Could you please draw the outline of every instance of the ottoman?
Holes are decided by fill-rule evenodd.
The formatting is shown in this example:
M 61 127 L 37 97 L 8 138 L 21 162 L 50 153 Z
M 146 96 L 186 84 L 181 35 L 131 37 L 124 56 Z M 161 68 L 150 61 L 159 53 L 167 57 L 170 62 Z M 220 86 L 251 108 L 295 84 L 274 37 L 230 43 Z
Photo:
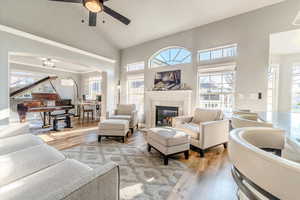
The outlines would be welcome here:
M 129 124 L 128 120 L 123 120 L 111 119 L 107 119 L 109 120 L 105 120 L 99 123 L 98 142 L 101 142 L 101 138 L 104 137 L 121 137 L 124 144 L 125 142 L 125 138 L 128 137 L 129 129 Z
M 181 153 L 184 153 L 186 159 L 190 158 L 189 157 L 189 150 L 190 146 L 189 139 L 189 135 L 184 132 L 183 131 L 172 128 L 151 128 L 147 133 L 146 139 L 148 144 L 148 151 L 150 152 L 152 147 L 153 148 L 155 149 L 163 155 L 165 165 L 168 165 L 168 158 L 173 155 Z

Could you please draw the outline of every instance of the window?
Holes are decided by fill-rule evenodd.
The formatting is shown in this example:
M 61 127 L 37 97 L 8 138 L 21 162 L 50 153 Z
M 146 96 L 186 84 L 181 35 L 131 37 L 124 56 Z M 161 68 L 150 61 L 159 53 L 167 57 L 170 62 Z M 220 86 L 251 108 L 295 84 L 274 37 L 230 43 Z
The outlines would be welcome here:
M 135 104 L 139 113 L 140 116 L 143 115 L 144 111 L 144 77 L 142 76 L 131 76 L 133 77 L 128 77 L 128 81 L 127 82 L 128 86 L 128 90 L 127 94 L 128 94 L 127 98 L 127 102 L 130 104 Z
M 231 112 L 233 108 L 234 102 L 234 93 L 235 71 L 219 71 L 203 72 L 201 69 L 198 74 L 199 101 L 199 107 L 207 109 L 220 109 L 227 112 Z M 234 67 L 229 67 L 232 68 Z
M 150 58 L 149 66 L 152 68 L 166 66 L 170 66 L 174 65 L 191 63 L 192 61 L 192 56 L 191 52 L 181 47 L 172 47 L 170 48 L 164 49 L 153 55 L 151 59 Z
M 101 77 L 90 77 L 88 80 L 88 94 L 87 99 L 92 100 L 96 100 L 96 96 L 101 94 Z
M 271 65 L 268 72 L 268 83 L 267 100 L 267 110 L 268 112 L 272 112 L 277 110 L 277 99 L 278 89 L 279 71 L 279 66 L 277 65 Z
M 144 70 L 144 62 L 137 62 L 139 63 L 128 64 L 127 67 L 127 72 L 135 71 Z
M 199 61 L 210 61 L 225 58 L 229 57 L 233 57 L 237 55 L 237 46 L 236 44 L 224 47 L 213 48 L 215 49 L 202 50 L 198 52 L 198 57 Z
M 291 111 L 294 112 L 300 112 L 300 64 L 296 64 L 298 65 L 294 65 L 292 71 L 292 94 Z

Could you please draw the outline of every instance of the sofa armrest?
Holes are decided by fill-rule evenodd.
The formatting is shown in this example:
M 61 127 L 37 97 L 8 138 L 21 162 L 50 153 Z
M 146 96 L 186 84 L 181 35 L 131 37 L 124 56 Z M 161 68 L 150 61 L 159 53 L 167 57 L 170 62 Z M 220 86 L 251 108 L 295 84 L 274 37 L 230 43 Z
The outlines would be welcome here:
M 216 145 L 228 142 L 229 136 L 229 120 L 218 120 L 220 121 L 215 121 L 205 122 L 200 124 L 201 134 L 200 144 L 203 149 L 204 149 L 215 146 Z
M 64 200 L 75 200 L 79 199 L 92 200 L 96 199 L 99 200 L 120 200 L 120 177 L 119 166 L 112 162 L 110 162 L 98 168 L 92 170 L 85 184 L 78 185 L 77 189 L 65 197 Z
M 180 126 L 182 124 L 186 123 L 190 123 L 192 121 L 193 117 L 191 116 L 177 116 L 179 117 L 174 117 L 172 122 L 172 126 L 175 127 Z

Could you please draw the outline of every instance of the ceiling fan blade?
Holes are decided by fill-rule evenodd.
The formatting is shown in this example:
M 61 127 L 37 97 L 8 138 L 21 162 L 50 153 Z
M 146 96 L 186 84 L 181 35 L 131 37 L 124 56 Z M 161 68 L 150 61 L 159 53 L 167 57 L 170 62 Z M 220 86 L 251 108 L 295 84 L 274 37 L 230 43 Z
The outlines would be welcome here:
M 89 26 L 96 26 L 97 22 L 97 13 L 91 12 L 89 12 Z
M 82 3 L 82 0 L 48 0 L 51 1 L 63 2 L 70 3 Z
M 120 21 L 126 25 L 129 25 L 131 21 L 132 20 L 130 20 L 122 15 L 113 10 L 108 7 L 104 5 L 104 12 L 108 14 L 116 19 Z

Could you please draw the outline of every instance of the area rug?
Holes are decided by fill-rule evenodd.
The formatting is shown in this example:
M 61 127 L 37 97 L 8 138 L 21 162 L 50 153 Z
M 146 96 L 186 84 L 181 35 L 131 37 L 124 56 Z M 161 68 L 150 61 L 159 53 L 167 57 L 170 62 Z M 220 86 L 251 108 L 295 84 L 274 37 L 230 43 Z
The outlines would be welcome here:
M 112 161 L 118 163 L 120 166 L 120 179 L 121 183 L 120 185 L 121 189 L 120 194 L 122 200 L 166 200 L 176 184 L 186 171 L 187 167 L 184 163 L 171 159 L 168 166 L 164 166 L 160 154 L 154 150 L 148 153 L 146 144 L 142 137 L 135 136 L 131 138 L 129 144 L 125 144 L 109 139 L 103 139 L 101 144 L 96 142 L 79 146 L 62 151 L 66 156 L 66 157 L 78 160 L 94 168 L 98 167 L 108 162 Z

